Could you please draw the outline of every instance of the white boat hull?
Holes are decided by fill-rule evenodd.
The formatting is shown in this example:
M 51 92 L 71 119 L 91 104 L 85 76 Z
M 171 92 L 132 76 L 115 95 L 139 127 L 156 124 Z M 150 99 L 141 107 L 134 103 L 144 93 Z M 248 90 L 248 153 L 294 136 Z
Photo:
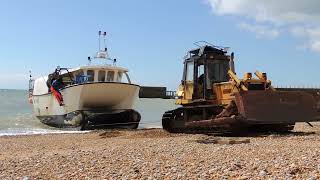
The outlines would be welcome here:
M 128 112 L 132 110 L 135 100 L 137 99 L 140 87 L 138 85 L 113 82 L 95 82 L 69 86 L 64 88 L 60 91 L 62 95 L 65 104 L 61 107 L 53 94 L 49 93 L 41 95 L 35 95 L 32 97 L 35 116 L 41 120 L 44 123 L 55 126 L 79 126 L 85 117 L 87 119 L 93 118 L 92 122 L 94 125 L 94 118 L 99 120 L 99 124 L 125 123 L 129 122 L 133 119 L 125 120 L 118 119 L 117 121 L 106 119 L 111 114 L 120 114 L 124 112 Z

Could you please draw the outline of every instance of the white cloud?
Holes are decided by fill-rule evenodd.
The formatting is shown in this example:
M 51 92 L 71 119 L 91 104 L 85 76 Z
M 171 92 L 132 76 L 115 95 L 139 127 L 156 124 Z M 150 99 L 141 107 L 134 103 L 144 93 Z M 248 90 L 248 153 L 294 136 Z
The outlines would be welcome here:
M 292 27 L 290 30 L 291 34 L 296 37 L 300 38 L 307 39 L 306 42 L 303 47 L 311 50 L 316 52 L 320 52 L 320 26 L 316 27 L 309 27 L 311 28 L 305 27 Z
M 245 16 L 250 18 L 254 18 L 258 22 L 270 22 L 278 24 L 300 23 L 307 21 L 312 22 L 316 22 L 320 20 L 320 11 L 319 13 L 320 1 L 318 0 L 309 0 L 305 1 L 299 0 L 245 0 L 208 0 L 213 10 L 213 12 L 219 15 L 232 15 Z
M 295 37 L 303 38 L 308 49 L 318 52 L 320 52 L 320 1 L 318 0 L 277 0 L 207 0 L 212 8 L 214 14 L 219 15 L 227 15 L 245 17 L 244 19 L 252 21 L 253 19 L 255 24 L 243 23 L 239 24 L 239 28 L 255 33 L 258 38 L 266 36 L 272 38 L 279 36 L 280 32 L 285 31 L 290 33 Z
M 278 29 L 271 28 L 267 26 L 259 25 L 252 25 L 247 23 L 241 22 L 243 23 L 238 24 L 238 27 L 244 30 L 255 33 L 257 38 L 271 38 L 271 39 L 275 38 L 279 36 L 280 32 Z
M 312 42 L 311 41 L 309 48 L 314 51 L 316 52 L 320 52 L 320 40 L 316 40 Z

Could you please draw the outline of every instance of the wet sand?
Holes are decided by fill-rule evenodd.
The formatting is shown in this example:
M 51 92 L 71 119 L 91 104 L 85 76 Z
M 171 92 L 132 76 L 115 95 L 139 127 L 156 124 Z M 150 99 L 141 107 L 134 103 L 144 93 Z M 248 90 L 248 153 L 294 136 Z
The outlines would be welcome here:
M 204 135 L 169 134 L 161 129 L 130 131 L 121 130 L 97 131 L 84 134 L 55 134 L 22 136 L 0 137 L 0 179 L 122 179 L 229 179 L 320 179 L 320 125 L 318 122 L 313 129 L 306 124 L 298 124 L 295 129 L 298 133 L 284 134 L 261 135 L 253 137 L 219 137 Z M 239 140 L 248 139 L 250 143 L 232 144 L 217 143 L 216 139 L 224 140 L 235 139 Z

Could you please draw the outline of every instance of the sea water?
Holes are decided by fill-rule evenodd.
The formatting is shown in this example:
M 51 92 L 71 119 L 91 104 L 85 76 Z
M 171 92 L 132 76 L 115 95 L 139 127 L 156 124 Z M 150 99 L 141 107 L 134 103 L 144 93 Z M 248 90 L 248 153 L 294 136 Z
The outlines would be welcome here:
M 38 119 L 33 116 L 32 106 L 28 101 L 28 91 L 24 90 L 8 90 L 0 89 L 0 136 L 7 135 L 16 135 L 37 134 L 60 133 L 83 133 L 72 129 L 62 129 L 51 127 L 41 123 Z M 161 121 L 162 115 L 165 111 L 177 108 L 172 99 L 139 99 L 135 102 L 134 109 L 140 113 L 142 118 L 140 123 L 139 128 L 161 128 Z

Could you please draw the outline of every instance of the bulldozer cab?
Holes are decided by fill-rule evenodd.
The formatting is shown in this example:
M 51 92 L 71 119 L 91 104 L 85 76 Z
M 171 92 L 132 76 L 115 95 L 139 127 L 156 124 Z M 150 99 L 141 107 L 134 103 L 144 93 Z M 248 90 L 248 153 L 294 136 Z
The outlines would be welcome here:
M 184 94 L 180 98 L 179 104 L 187 104 L 192 103 L 198 101 L 204 101 L 209 100 L 214 98 L 213 84 L 218 83 L 225 82 L 229 81 L 228 70 L 232 69 L 234 72 L 233 65 L 233 58 L 227 54 L 227 52 L 224 48 L 212 46 L 204 46 L 199 48 L 189 51 L 187 56 L 184 61 L 184 71 L 182 83 L 179 89 Z

